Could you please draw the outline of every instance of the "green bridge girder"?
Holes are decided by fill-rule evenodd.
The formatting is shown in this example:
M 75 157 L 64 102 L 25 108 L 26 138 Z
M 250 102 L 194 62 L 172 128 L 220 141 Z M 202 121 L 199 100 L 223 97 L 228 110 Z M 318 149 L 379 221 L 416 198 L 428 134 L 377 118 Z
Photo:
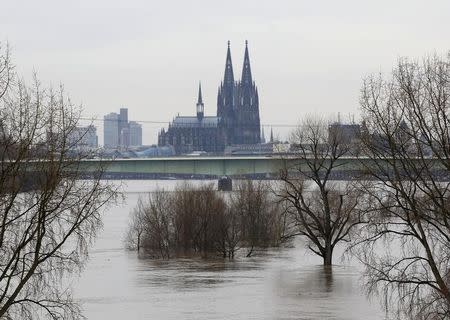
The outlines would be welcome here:
M 173 157 L 161 158 L 98 160 L 96 159 L 84 160 L 81 166 L 82 171 L 87 173 L 94 172 L 102 165 L 105 169 L 105 173 L 114 174 L 144 174 L 171 175 L 194 175 L 217 176 L 225 175 L 230 176 L 253 175 L 276 175 L 287 165 L 301 165 L 305 170 L 307 167 L 304 160 L 289 158 L 255 156 L 251 157 Z M 351 158 L 342 158 L 337 161 L 337 166 L 336 171 L 353 171 L 358 170 L 361 166 L 361 159 Z

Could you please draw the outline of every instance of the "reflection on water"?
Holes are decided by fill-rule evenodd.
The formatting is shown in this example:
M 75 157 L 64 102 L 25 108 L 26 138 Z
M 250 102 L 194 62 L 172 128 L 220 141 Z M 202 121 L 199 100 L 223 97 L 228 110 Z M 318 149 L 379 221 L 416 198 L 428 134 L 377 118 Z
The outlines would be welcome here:
M 294 248 L 267 251 L 250 258 L 242 258 L 233 260 L 221 259 L 180 258 L 166 261 L 150 259 L 124 250 L 122 240 L 127 224 L 129 210 L 136 204 L 140 190 L 150 191 L 154 189 L 157 183 L 161 186 L 169 189 L 175 186 L 174 182 L 135 181 L 128 184 L 127 189 L 133 192 L 126 195 L 126 202 L 111 209 L 104 215 L 104 228 L 90 255 L 90 260 L 85 271 L 75 285 L 75 296 L 83 303 L 85 314 L 88 319 L 285 319 L 384 319 L 377 305 L 369 303 L 358 287 L 359 268 L 354 266 L 333 266 L 332 270 L 322 266 L 319 259 L 306 252 L 303 245 L 299 244 Z

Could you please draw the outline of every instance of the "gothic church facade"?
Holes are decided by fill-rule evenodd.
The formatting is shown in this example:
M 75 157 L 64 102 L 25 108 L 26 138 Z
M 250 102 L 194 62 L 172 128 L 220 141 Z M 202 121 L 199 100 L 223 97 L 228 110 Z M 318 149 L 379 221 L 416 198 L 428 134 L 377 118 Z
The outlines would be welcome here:
M 224 77 L 218 89 L 217 102 L 217 116 L 205 116 L 201 86 L 199 86 L 198 98 L 196 108 L 197 116 L 176 116 L 166 129 L 162 129 L 158 136 L 158 146 L 173 146 L 177 154 L 185 154 L 197 151 L 202 151 L 210 153 L 222 153 L 226 146 L 259 144 L 261 139 L 258 90 L 252 77 L 248 46 L 246 41 L 242 73 L 240 81 L 235 81 L 231 56 L 230 41 L 228 44 L 225 67 Z

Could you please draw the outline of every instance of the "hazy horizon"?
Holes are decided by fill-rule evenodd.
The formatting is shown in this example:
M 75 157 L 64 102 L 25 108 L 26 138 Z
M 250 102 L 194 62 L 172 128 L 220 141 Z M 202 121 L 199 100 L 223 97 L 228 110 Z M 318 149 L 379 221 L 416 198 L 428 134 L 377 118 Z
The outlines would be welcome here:
M 92 1 L 61 2 L 46 0 L 37 2 L 6 1 L 2 3 L 0 41 L 8 41 L 19 73 L 28 80 L 35 69 L 44 85 L 64 85 L 73 102 L 84 106 L 84 117 L 102 119 L 105 114 L 127 106 L 130 120 L 143 121 L 143 144 L 155 143 L 158 130 L 166 126 L 176 114 L 194 115 L 198 84 L 201 80 L 206 115 L 213 115 L 216 111 L 217 88 L 223 76 L 227 43 L 230 39 L 235 79 L 240 79 L 245 43 L 248 39 L 253 78 L 259 88 L 261 123 L 273 127 L 275 133 L 285 138 L 289 128 L 307 113 L 317 113 L 327 116 L 335 116 L 339 111 L 344 120 L 350 114 L 358 114 L 359 91 L 364 77 L 377 72 L 388 73 L 399 57 L 405 56 L 417 59 L 431 53 L 445 54 L 449 50 L 447 30 L 450 26 L 450 3 L 446 1 L 380 1 L 368 3 L 354 0 L 313 2 L 307 1 L 239 1 L 215 2 L 202 0 L 161 2 L 138 0 L 124 2 L 100 0 Z M 103 143 L 103 123 L 96 121 L 100 143 Z

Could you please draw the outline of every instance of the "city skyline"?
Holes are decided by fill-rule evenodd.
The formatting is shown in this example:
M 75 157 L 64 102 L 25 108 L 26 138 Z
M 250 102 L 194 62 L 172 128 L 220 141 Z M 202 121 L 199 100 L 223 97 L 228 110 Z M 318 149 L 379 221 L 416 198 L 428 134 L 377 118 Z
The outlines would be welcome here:
M 263 93 L 260 97 L 262 124 L 272 125 L 275 133 L 285 138 L 291 128 L 279 125 L 295 125 L 303 115 L 313 112 L 333 116 L 339 111 L 344 119 L 350 114 L 359 114 L 359 94 L 364 76 L 379 72 L 388 73 L 399 57 L 406 56 L 415 59 L 433 52 L 443 55 L 448 51 L 446 30 L 450 27 L 450 2 L 435 0 L 433 14 L 420 15 L 430 11 L 429 4 L 422 1 L 381 1 L 363 4 L 358 1 L 312 3 L 308 1 L 284 1 L 282 5 L 269 1 L 248 1 L 244 3 L 234 0 L 223 3 L 212 3 L 207 1 L 164 3 L 134 0 L 125 5 L 114 1 L 79 1 L 72 3 L 55 3 L 49 0 L 29 2 L 25 11 L 22 3 L 7 1 L 2 4 L 0 39 L 9 41 L 17 70 L 25 79 L 30 79 L 34 69 L 44 84 L 51 84 L 56 87 L 62 82 L 75 104 L 83 104 L 85 117 L 100 119 L 112 109 L 126 107 L 130 109 L 130 121 L 143 121 L 143 144 L 155 144 L 157 133 L 162 124 L 168 124 L 177 113 L 189 115 L 196 100 L 196 87 L 201 79 L 206 115 L 213 115 L 217 89 L 223 65 L 220 55 L 229 39 L 240 70 L 245 38 L 249 40 L 252 50 L 253 69 L 258 71 L 256 80 Z M 95 121 L 101 142 L 103 132 L 102 123 Z
M 142 146 L 142 125 L 134 121 L 129 121 L 128 114 L 128 108 L 120 108 L 119 113 L 111 112 L 103 116 L 103 147 L 106 149 L 113 149 L 133 147 L 138 147 Z

